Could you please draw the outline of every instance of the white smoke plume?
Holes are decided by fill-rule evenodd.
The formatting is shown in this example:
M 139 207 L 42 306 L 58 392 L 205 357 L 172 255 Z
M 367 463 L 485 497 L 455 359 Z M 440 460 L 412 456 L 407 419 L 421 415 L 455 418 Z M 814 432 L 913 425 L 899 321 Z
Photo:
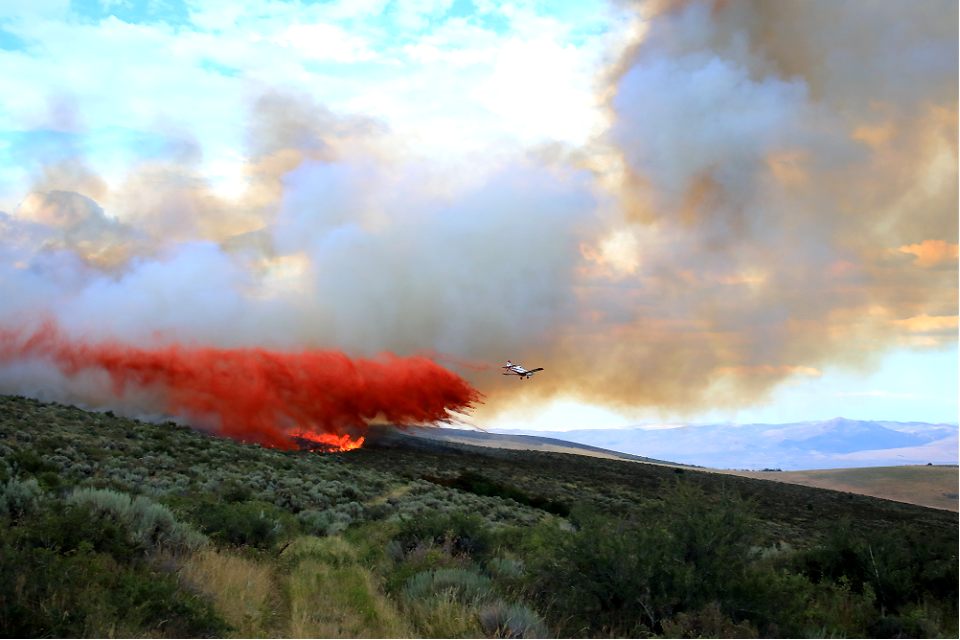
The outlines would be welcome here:
M 548 369 L 535 385 L 518 385 L 492 371 L 453 366 L 487 396 L 481 416 L 524 402 L 569 396 L 627 411 L 654 408 L 672 414 L 761 402 L 779 383 L 839 365 L 867 367 L 893 347 L 932 348 L 957 339 L 957 3 L 733 2 L 639 3 L 636 10 L 648 19 L 634 48 L 611 69 L 597 71 L 597 95 L 608 99 L 612 126 L 583 149 L 525 150 L 507 146 L 483 155 L 433 161 L 374 117 L 338 114 L 282 87 L 265 92 L 250 111 L 242 190 L 235 199 L 218 193 L 198 169 L 199 151 L 185 138 L 183 148 L 131 168 L 123 183 L 108 188 L 79 158 L 48 167 L 18 207 L 0 216 L 0 322 L 15 326 L 53 316 L 70 335 L 162 344 L 176 341 L 224 347 L 341 348 L 350 354 L 440 352 L 455 361 L 500 365 L 507 358 Z M 0 377 L 0 391 L 91 397 L 90 384 L 67 383 L 32 365 L 31 374 L 9 366 Z

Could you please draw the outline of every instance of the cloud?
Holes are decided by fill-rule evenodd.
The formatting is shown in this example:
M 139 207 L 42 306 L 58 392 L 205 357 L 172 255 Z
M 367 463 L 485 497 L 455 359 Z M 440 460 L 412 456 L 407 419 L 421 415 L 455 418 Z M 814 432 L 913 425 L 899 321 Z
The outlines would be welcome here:
M 919 316 L 896 321 L 895 324 L 903 327 L 912 332 L 944 332 L 955 333 L 958 326 L 958 316 L 942 316 L 932 317 L 926 314 Z
M 534 127 L 553 138 L 564 138 L 582 142 L 598 127 L 598 114 L 594 112 L 594 96 L 581 90 L 582 83 L 589 82 L 589 76 L 583 64 L 582 52 L 572 45 L 563 45 L 548 37 L 543 36 L 534 40 L 508 42 L 498 50 L 495 70 L 490 79 L 475 90 L 478 97 L 488 109 L 503 116 L 519 128 Z
M 774 367 L 769 365 L 759 365 L 761 366 L 739 367 L 720 367 L 717 372 L 725 376 L 766 375 L 777 375 L 790 374 L 810 376 L 822 376 L 821 372 L 814 368 L 801 366 L 789 366 L 783 365 L 778 367 Z
M 778 385 L 840 367 L 867 368 L 905 340 L 918 347 L 955 340 L 957 293 L 957 72 L 942 52 L 956 49 L 956 27 L 945 28 L 937 4 L 886 5 L 867 15 L 854 4 L 697 2 L 650 4 L 607 29 L 602 37 L 528 8 L 504 7 L 505 28 L 484 29 L 478 17 L 432 20 L 444 7 L 413 9 L 410 29 L 425 29 L 417 41 L 377 39 L 375 18 L 354 27 L 334 19 L 346 5 L 293 12 L 292 4 L 254 3 L 195 7 L 192 30 L 103 20 L 98 26 L 35 21 L 17 32 L 53 49 L 2 67 L 16 97 L 10 113 L 22 127 L 52 127 L 46 93 L 31 76 L 70 86 L 76 109 L 70 128 L 79 139 L 97 138 L 106 123 L 155 133 L 170 145 L 111 167 L 86 146 L 43 163 L 17 195 L 18 208 L 0 218 L 0 292 L 7 301 L 0 322 L 54 316 L 68 335 L 143 341 L 193 341 L 218 347 L 341 348 L 353 354 L 437 352 L 457 361 L 493 365 L 508 358 L 546 371 L 524 386 L 482 368 L 459 367 L 486 396 L 481 417 L 505 408 L 569 397 L 625 411 L 652 408 L 671 416 L 766 402 Z M 235 78 L 203 70 L 203 59 L 241 70 Z
M 314 24 L 295 24 L 286 29 L 283 35 L 275 40 L 282 45 L 295 47 L 309 57 L 323 60 L 328 59 L 344 62 L 351 62 L 365 60 L 370 60 L 376 57 L 376 53 L 371 50 L 363 39 L 349 35 L 346 31 L 338 26 L 320 23 Z
M 913 254 L 917 256 L 913 263 L 921 267 L 956 266 L 959 255 L 958 249 L 960 246 L 941 240 L 925 240 L 919 244 L 905 245 L 899 248 L 901 252 Z
M 245 168 L 252 181 L 242 198 L 219 199 L 189 166 L 162 163 L 142 166 L 108 199 L 124 207 L 118 223 L 90 198 L 67 192 L 34 193 L 17 212 L 48 236 L 86 229 L 95 221 L 113 234 L 84 237 L 106 243 L 125 234 L 145 238 L 114 272 L 91 272 L 80 282 L 56 283 L 20 308 L 38 317 L 52 311 L 73 335 L 118 336 L 134 341 L 157 335 L 224 346 L 267 343 L 275 346 L 336 345 L 355 353 L 374 354 L 385 349 L 401 354 L 429 348 L 464 359 L 486 361 L 493 352 L 524 349 L 547 338 L 574 303 L 568 281 L 580 258 L 578 241 L 598 223 L 591 217 L 595 205 L 588 174 L 560 168 L 551 171 L 523 162 L 469 181 L 451 180 L 456 168 L 391 164 L 369 140 L 386 134 L 383 129 L 344 119 L 302 101 L 268 95 L 259 103 L 251 131 L 251 148 L 257 152 Z M 11 287 L 65 269 L 80 252 L 76 242 L 36 249 L 8 235 L 5 247 L 19 251 L 26 268 L 11 271 Z
M 956 241 L 956 123 L 944 118 L 956 115 L 954 63 L 922 65 L 919 60 L 956 47 L 956 29 L 942 29 L 936 3 L 921 4 L 916 11 L 886 6 L 880 15 L 865 16 L 852 5 L 805 3 L 672 3 L 654 17 L 632 57 L 621 64 L 611 105 L 616 120 L 605 138 L 622 164 L 609 163 L 605 179 L 619 177 L 619 199 L 635 230 L 637 267 L 633 278 L 619 277 L 615 286 L 596 283 L 581 289 L 581 303 L 593 311 L 589 318 L 603 326 L 571 338 L 604 355 L 602 370 L 583 359 L 575 359 L 582 397 L 681 408 L 760 402 L 798 366 L 818 371 L 830 366 L 869 367 L 881 351 L 899 344 L 913 317 L 949 317 L 957 304 L 956 262 L 935 273 L 882 257 L 898 238 L 934 238 L 938 252 L 948 252 Z M 599 254 L 599 246 L 587 246 L 584 255 Z
M 43 194 L 36 192 L 27 196 L 14 212 L 17 223 L 35 226 L 40 232 L 36 238 L 43 240 L 31 248 L 36 252 L 68 251 L 87 263 L 107 271 L 122 267 L 133 255 L 148 255 L 154 244 L 147 236 L 105 215 L 104 210 L 91 199 L 73 192 L 54 190 Z

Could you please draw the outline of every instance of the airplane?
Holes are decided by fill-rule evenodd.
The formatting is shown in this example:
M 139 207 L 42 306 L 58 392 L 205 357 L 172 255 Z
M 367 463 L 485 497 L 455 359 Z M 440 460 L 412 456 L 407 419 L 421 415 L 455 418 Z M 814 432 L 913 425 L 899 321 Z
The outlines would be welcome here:
M 531 376 L 536 372 L 542 371 L 543 368 L 534 369 L 529 371 L 518 365 L 514 365 L 508 359 L 507 365 L 501 368 L 509 370 L 502 375 L 517 375 L 522 380 Z

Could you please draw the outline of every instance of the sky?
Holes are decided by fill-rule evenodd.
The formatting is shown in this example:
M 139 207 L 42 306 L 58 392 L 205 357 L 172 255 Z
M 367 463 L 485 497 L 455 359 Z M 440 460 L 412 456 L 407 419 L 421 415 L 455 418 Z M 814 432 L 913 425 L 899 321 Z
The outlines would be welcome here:
M 571 429 L 645 423 L 782 422 L 833 418 L 958 421 L 958 5 L 948 0 L 901 3 L 818 1 L 489 2 L 485 0 L 229 1 L 0 1 L 0 326 L 31 326 L 51 317 L 76 338 L 277 349 L 338 349 L 355 356 L 430 354 L 473 384 L 486 398 L 465 421 L 481 428 Z M 0 391 L 90 403 L 90 385 L 23 363 L 0 367 Z M 506 360 L 546 370 L 523 382 L 498 375 Z
M 856 416 L 852 419 L 902 422 L 957 423 L 958 355 L 955 348 L 936 355 L 899 350 L 888 355 L 878 369 L 865 373 L 857 371 L 832 371 L 811 380 L 781 385 L 766 402 L 742 408 L 703 411 L 691 416 L 649 411 L 640 414 L 622 412 L 560 399 L 534 409 L 515 410 L 502 416 L 491 428 L 505 432 L 563 431 L 588 428 L 632 428 L 638 426 L 674 426 L 692 424 L 778 424 L 809 421 L 826 421 L 838 417 Z

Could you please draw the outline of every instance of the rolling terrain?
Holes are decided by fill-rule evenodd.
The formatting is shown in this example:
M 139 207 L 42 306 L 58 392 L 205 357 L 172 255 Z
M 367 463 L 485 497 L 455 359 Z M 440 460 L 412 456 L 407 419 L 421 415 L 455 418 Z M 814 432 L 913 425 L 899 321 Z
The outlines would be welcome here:
M 871 522 L 875 517 L 889 523 L 931 518 L 930 522 L 956 523 L 956 516 L 910 504 L 840 491 L 778 481 L 779 473 L 767 473 L 758 477 L 719 473 L 715 470 L 691 468 L 660 461 L 639 463 L 626 459 L 618 460 L 588 449 L 583 453 L 550 451 L 494 447 L 489 444 L 485 447 L 437 438 L 424 439 L 393 427 L 380 427 L 372 431 L 364 448 L 350 454 L 358 466 L 412 475 L 449 473 L 456 468 L 508 480 L 529 493 L 549 493 L 568 502 L 595 500 L 597 494 L 614 496 L 625 505 L 663 490 L 663 484 L 681 476 L 716 489 L 733 489 L 743 497 L 754 501 L 762 518 L 779 539 L 799 545 L 826 533 L 833 524 L 847 516 L 857 523 Z
M 491 438 L 449 433 L 425 437 L 387 426 L 370 427 L 363 448 L 344 452 L 282 451 L 218 438 L 172 423 L 154 424 L 20 397 L 0 396 L 0 565 L 0 634 L 8 636 L 315 637 L 824 637 L 948 637 L 957 635 L 957 514 L 863 495 L 633 459 L 552 441 L 508 440 L 518 449 L 474 445 Z M 531 443 L 565 452 L 521 449 Z
M 698 468 L 706 471 L 853 493 L 940 509 L 959 511 L 958 489 L 960 474 L 956 466 L 905 466 L 863 467 L 775 472 Z M 404 435 L 445 443 L 454 443 L 503 449 L 564 453 L 616 460 L 624 460 L 689 468 L 690 466 L 552 438 L 530 435 L 517 435 L 425 427 L 411 427 L 402 431 Z M 411 442 L 406 445 L 411 448 L 418 445 Z
M 867 495 L 890 500 L 957 512 L 960 508 L 958 493 L 960 475 L 956 466 L 905 466 L 890 467 L 864 467 L 841 469 L 819 469 L 803 471 L 778 472 L 748 471 L 723 471 L 719 472 L 747 477 Z
M 504 449 L 576 454 L 602 458 L 679 466 L 689 466 L 621 452 L 559 439 L 532 435 L 516 435 L 457 429 L 430 427 L 406 427 L 402 430 L 386 425 L 378 425 L 373 438 L 381 442 L 394 438 L 400 438 L 407 436 L 444 443 L 451 443 Z M 411 441 L 408 441 L 408 447 L 418 446 Z

